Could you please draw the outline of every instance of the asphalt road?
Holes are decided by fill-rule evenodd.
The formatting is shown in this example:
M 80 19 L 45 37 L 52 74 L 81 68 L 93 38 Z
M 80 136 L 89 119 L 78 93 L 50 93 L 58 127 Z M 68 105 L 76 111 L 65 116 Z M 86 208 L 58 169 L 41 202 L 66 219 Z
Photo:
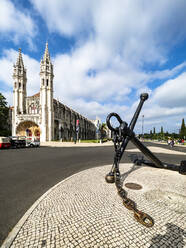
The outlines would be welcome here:
M 62 180 L 71 175 L 80 171 L 94 167 L 113 163 L 114 147 L 100 147 L 80 148 L 76 147 L 68 148 L 63 148 L 42 147 L 38 148 L 0 150 L 0 245 L 18 221 L 37 199 L 53 186 Z M 161 160 L 165 162 L 178 164 L 180 160 L 186 160 L 186 156 L 178 155 L 156 154 Z M 167 146 L 156 144 L 158 146 L 170 149 L 186 152 L 186 148 L 179 147 L 169 148 Z M 121 162 L 131 162 L 129 156 L 132 153 L 127 152 Z M 135 148 L 130 142 L 126 149 Z M 155 144 L 150 143 L 146 143 L 146 145 L 151 145 L 155 146 Z

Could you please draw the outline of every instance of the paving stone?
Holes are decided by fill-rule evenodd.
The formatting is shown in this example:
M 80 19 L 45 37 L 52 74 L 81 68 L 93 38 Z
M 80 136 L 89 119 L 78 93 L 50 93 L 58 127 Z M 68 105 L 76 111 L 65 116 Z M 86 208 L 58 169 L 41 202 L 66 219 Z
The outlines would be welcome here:
M 56 187 L 41 201 L 28 218 L 17 235 L 11 246 L 16 248 L 25 247 L 84 247 L 101 247 L 106 248 L 119 247 L 124 248 L 128 247 L 141 248 L 145 247 L 152 248 L 158 247 L 165 248 L 186 247 L 186 177 L 177 173 L 177 172 L 147 167 L 136 167 L 131 164 L 120 164 L 122 178 L 124 178 L 124 183 L 131 182 L 142 185 L 142 190 L 132 190 L 123 186 L 127 192 L 127 196 L 136 202 L 138 209 L 148 214 L 153 218 L 155 223 L 153 227 L 147 228 L 136 221 L 133 216 L 133 212 L 127 209 L 123 205 L 122 200 L 117 193 L 115 185 L 106 183 L 104 178 L 109 171 L 111 166 L 96 167 L 77 174 L 62 182 Z M 132 169 L 132 173 L 126 174 L 130 169 Z

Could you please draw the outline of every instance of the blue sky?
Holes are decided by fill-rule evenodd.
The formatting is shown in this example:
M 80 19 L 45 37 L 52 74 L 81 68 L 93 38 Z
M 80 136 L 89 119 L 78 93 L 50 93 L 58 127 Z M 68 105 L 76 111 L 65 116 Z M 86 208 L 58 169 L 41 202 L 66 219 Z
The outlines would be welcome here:
M 46 40 L 49 44 L 49 49 L 54 67 L 54 97 L 90 119 L 95 119 L 98 115 L 104 122 L 107 115 L 111 112 L 118 112 L 124 120 L 129 122 L 135 110 L 141 92 L 148 92 L 150 96 L 143 109 L 136 127 L 136 132 L 141 132 L 141 116 L 145 115 L 144 128 L 146 132 L 156 127 L 157 132 L 162 125 L 165 130 L 177 132 L 180 127 L 182 118 L 186 118 L 186 14 L 186 0 L 155 0 L 151 1 L 111 0 L 52 0 L 0 0 L 0 91 L 7 97 L 8 103 L 12 106 L 12 87 L 13 83 L 12 76 L 13 64 L 16 60 L 18 48 L 22 48 L 24 64 L 27 69 L 27 94 L 32 95 L 39 91 L 40 84 L 39 79 L 40 61 L 43 56 Z

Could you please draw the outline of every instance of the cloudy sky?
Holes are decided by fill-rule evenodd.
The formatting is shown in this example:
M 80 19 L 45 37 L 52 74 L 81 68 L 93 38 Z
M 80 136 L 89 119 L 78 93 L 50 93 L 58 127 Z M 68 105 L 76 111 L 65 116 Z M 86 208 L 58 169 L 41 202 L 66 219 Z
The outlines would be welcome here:
M 140 0 L 92 0 L 0 0 L 0 91 L 6 96 L 8 103 L 12 106 L 12 90 L 13 82 L 12 78 L 13 66 L 18 55 L 18 48 L 22 48 L 24 64 L 27 69 L 27 92 L 29 96 L 38 92 L 40 87 L 39 73 L 40 69 L 40 60 L 43 55 L 46 41 L 48 41 L 50 54 L 54 65 L 54 96 L 62 102 L 90 119 L 95 119 L 98 115 L 104 122 L 109 112 L 116 112 L 120 114 L 123 120 L 129 122 L 138 103 L 140 93 L 149 92 L 149 98 L 145 103 L 136 127 L 136 132 L 142 132 L 142 115 L 144 115 L 144 131 L 149 132 L 154 126 L 158 132 L 163 125 L 165 131 L 179 132 L 182 118 L 186 118 L 186 4 L 186 0 Z

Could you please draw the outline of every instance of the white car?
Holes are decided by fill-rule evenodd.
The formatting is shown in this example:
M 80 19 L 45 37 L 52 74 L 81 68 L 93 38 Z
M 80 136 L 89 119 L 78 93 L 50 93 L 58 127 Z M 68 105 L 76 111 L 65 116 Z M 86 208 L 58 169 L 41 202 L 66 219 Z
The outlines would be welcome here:
M 27 140 L 27 145 L 25 146 L 30 147 L 40 147 L 40 141 L 36 139 L 32 140 Z

